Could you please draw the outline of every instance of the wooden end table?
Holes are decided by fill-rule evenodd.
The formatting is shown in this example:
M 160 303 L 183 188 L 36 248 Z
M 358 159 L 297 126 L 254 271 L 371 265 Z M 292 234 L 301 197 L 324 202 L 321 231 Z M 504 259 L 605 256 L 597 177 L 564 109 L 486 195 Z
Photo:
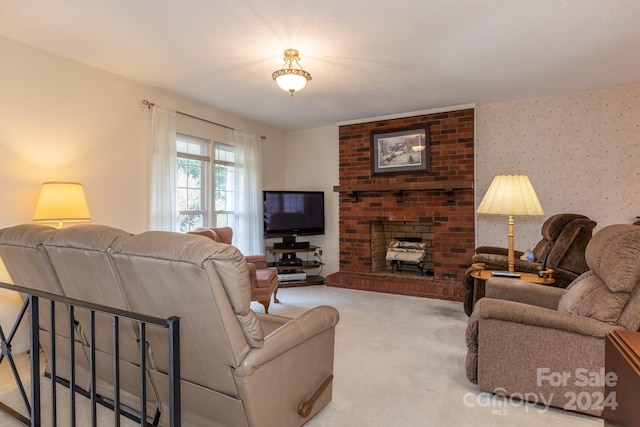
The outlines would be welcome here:
M 501 277 L 499 276 L 493 276 L 493 272 L 498 270 L 481 270 L 472 270 L 471 275 L 474 279 L 473 301 L 472 308 L 480 297 L 479 294 L 481 290 L 483 297 L 484 293 L 485 282 L 489 279 L 495 277 Z M 550 274 L 545 274 L 542 278 L 537 274 L 532 273 L 516 272 L 521 276 L 518 278 L 512 278 L 513 280 L 517 280 L 534 284 L 547 285 L 551 285 L 556 282 Z
M 637 425 L 639 413 L 637 402 L 637 397 L 640 392 L 640 333 L 624 330 L 616 330 L 606 335 L 605 342 L 605 379 L 609 380 L 605 382 L 604 407 L 602 418 L 604 418 L 606 427 L 620 427 Z

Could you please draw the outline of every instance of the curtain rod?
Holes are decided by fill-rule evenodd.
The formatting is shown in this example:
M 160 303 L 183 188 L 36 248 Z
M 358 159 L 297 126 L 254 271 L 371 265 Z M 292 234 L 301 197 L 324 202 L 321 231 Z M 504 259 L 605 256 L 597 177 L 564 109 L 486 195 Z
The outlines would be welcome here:
M 176 114 L 180 114 L 180 115 L 198 120 L 211 124 L 231 130 L 236 130 L 235 128 L 222 124 L 206 119 L 189 114 L 180 111 L 176 111 Z M 156 104 L 145 99 L 141 103 L 146 106 L 150 109 Z M 266 136 L 260 136 L 261 139 L 266 140 Z

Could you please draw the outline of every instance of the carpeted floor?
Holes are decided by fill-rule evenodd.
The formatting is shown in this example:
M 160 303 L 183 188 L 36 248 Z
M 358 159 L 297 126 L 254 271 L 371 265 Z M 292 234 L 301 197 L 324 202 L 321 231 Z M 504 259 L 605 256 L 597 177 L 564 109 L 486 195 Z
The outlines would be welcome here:
M 371 427 L 480 426 L 494 427 L 503 426 L 604 426 L 603 420 L 559 410 L 532 406 L 497 398 L 485 393 L 479 393 L 477 387 L 466 379 L 464 362 L 466 355 L 465 330 L 468 318 L 464 313 L 462 303 L 319 286 L 280 289 L 277 293 L 281 304 L 272 304 L 270 310 L 273 314 L 296 315 L 315 305 L 326 304 L 338 308 L 341 318 L 336 330 L 333 401 L 306 425 L 310 427 L 363 426 Z
M 467 319 L 461 303 L 318 286 L 279 289 L 278 294 L 281 304 L 271 304 L 270 313 L 291 316 L 296 316 L 317 305 L 332 305 L 339 310 L 341 318 L 336 331 L 333 401 L 305 425 L 311 427 L 338 427 L 365 426 L 369 427 L 486 426 L 603 426 L 603 421 L 592 417 L 510 401 L 477 391 L 477 387 L 466 380 L 464 362 L 466 353 L 465 330 Z M 0 401 L 14 401 L 16 392 L 10 390 L 11 379 L 7 377 L 7 364 L 3 362 L 0 371 Z M 100 426 L 113 425 L 112 412 L 100 407 Z M 80 404 L 78 425 L 87 425 L 88 405 Z M 0 426 L 18 425 L 0 413 Z M 264 311 L 261 305 L 253 302 L 252 307 L 259 312 Z M 68 395 L 59 392 L 60 399 L 68 399 Z M 68 426 L 68 418 L 58 424 Z M 126 420 L 122 427 L 134 425 Z

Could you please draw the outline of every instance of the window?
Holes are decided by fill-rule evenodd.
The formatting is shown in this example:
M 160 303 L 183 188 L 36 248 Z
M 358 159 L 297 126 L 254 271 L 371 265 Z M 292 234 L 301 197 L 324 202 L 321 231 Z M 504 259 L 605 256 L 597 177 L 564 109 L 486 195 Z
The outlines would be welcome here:
M 183 121 L 176 121 L 175 148 L 172 148 L 171 164 L 175 165 L 176 177 L 169 180 L 177 193 L 171 194 L 165 190 L 167 202 L 171 204 L 172 223 L 169 228 L 184 233 L 199 227 L 211 228 L 228 226 L 233 229 L 233 243 L 241 252 L 257 254 L 264 250 L 262 227 L 262 151 L 258 135 L 202 123 L 185 117 Z M 162 177 L 154 181 L 160 182 Z
M 207 195 L 208 167 L 210 163 L 209 149 L 210 141 L 184 135 L 178 134 L 176 139 L 177 151 L 177 169 L 176 178 L 178 207 L 180 215 L 180 232 L 186 232 L 207 224 L 208 199 Z
M 235 181 L 236 155 L 234 146 L 220 143 L 216 143 L 214 149 L 214 184 L 215 188 L 214 199 L 214 213 L 215 227 L 223 227 L 228 226 L 236 229 L 236 194 Z
M 190 136 L 179 134 L 176 139 L 177 145 L 177 174 L 176 178 L 178 207 L 180 214 L 180 232 L 187 232 L 198 227 L 223 227 L 227 226 L 235 228 L 237 215 L 236 206 L 236 153 L 233 145 L 215 142 L 213 150 L 213 174 L 210 173 L 211 159 L 209 152 L 211 144 L 206 140 Z M 213 180 L 209 180 L 209 176 L 213 176 Z M 211 197 L 213 203 L 211 207 Z

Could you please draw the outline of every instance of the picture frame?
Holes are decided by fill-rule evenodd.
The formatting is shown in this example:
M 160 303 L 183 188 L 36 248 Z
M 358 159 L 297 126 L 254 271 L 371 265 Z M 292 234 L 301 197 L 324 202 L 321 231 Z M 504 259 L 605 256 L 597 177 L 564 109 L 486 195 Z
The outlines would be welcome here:
M 403 129 L 382 133 L 371 133 L 372 153 L 372 175 L 408 172 L 425 172 L 429 171 L 429 156 L 428 131 L 426 126 Z

